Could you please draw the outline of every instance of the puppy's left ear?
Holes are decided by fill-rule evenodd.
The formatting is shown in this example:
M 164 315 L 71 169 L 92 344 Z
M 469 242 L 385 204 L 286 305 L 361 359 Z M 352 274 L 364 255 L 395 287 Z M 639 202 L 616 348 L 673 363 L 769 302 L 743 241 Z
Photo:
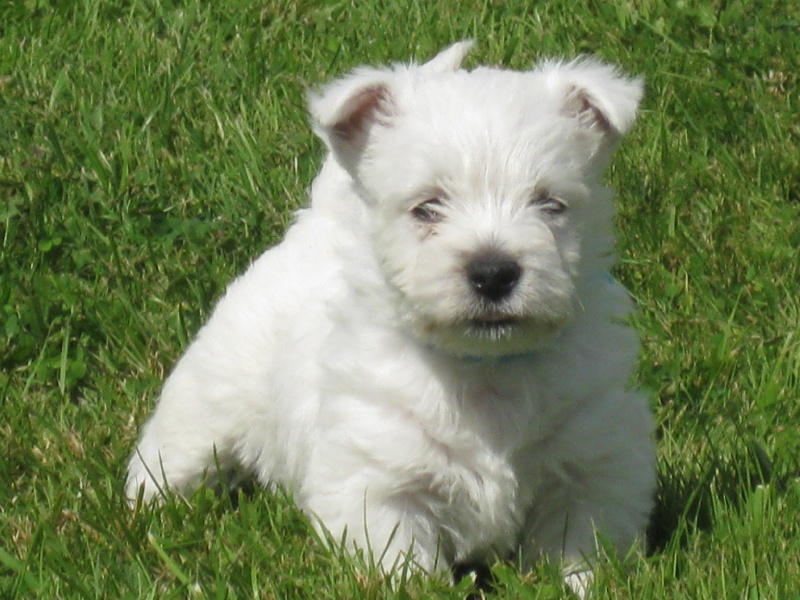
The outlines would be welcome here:
M 310 94 L 309 99 L 309 106 L 316 133 L 323 139 L 342 166 L 355 176 L 357 162 L 362 157 L 374 128 L 387 124 L 394 110 L 390 89 L 393 71 L 388 69 L 374 69 L 362 68 L 343 78 L 333 82 L 324 89 L 321 94 Z
M 546 63 L 539 69 L 546 76 L 549 87 L 560 97 L 562 112 L 568 116 L 577 118 L 582 126 L 600 132 L 609 141 L 614 141 L 625 135 L 634 123 L 638 106 L 643 94 L 643 80 L 639 78 L 626 78 L 615 67 L 590 59 L 580 59 L 569 63 Z

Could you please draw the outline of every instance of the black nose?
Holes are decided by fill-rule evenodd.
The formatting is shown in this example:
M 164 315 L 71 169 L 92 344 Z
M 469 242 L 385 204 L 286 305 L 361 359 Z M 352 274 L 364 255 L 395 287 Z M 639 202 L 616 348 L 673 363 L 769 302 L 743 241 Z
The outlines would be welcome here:
M 522 274 L 522 269 L 516 261 L 504 254 L 494 253 L 477 256 L 467 265 L 466 272 L 467 278 L 473 290 L 480 296 L 493 302 L 497 302 L 509 296 L 519 281 Z

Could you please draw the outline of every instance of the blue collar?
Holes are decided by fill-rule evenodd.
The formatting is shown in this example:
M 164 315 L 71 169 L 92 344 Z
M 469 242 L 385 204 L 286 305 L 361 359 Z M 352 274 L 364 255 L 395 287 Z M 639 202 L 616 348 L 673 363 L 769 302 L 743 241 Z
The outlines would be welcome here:
M 470 363 L 489 363 L 493 362 L 500 365 L 505 365 L 516 362 L 520 362 L 531 359 L 537 356 L 540 352 L 529 351 L 525 352 L 499 356 L 467 356 L 457 357 L 465 362 Z
M 532 359 L 539 355 L 542 351 L 530 351 L 497 356 L 489 355 L 459 355 L 446 353 L 433 347 L 429 347 L 430 350 L 448 357 L 454 360 L 461 361 L 468 364 L 488 364 L 507 365 L 516 362 L 520 362 Z
M 599 277 L 603 278 L 608 284 L 615 285 L 617 284 L 617 281 L 609 271 L 602 271 L 600 272 L 599 273 Z

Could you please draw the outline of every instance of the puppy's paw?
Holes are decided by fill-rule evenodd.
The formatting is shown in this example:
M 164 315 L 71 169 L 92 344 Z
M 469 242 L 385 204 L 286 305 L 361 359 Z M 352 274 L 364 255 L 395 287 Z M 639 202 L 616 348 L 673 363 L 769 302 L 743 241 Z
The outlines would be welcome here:
M 581 570 L 572 570 L 564 574 L 564 581 L 575 594 L 581 599 L 586 598 L 594 580 L 594 572 L 589 568 Z

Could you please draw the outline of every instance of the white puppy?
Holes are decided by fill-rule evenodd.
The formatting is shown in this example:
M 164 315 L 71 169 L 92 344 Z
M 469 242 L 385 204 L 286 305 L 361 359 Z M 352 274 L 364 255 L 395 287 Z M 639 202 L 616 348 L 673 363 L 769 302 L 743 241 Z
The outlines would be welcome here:
M 637 335 L 624 322 L 632 307 L 625 290 L 607 274 L 613 262 L 612 195 L 599 180 L 618 140 L 633 125 L 642 83 L 622 77 L 614 68 L 590 60 L 544 63 L 529 72 L 458 68 L 471 43 L 462 41 L 425 64 L 380 69 L 360 68 L 310 100 L 315 129 L 331 150 L 312 188 L 311 208 L 301 211 L 283 242 L 260 257 L 230 288 L 166 383 L 156 411 L 130 461 L 126 494 L 148 500 L 166 490 L 189 491 L 220 470 L 250 473 L 263 485 L 285 485 L 308 515 L 338 538 L 345 530 L 349 546 L 371 550 L 388 570 L 407 553 L 426 571 L 520 552 L 526 562 L 545 556 L 580 569 L 596 552 L 596 534 L 624 551 L 644 532 L 655 489 L 655 461 L 647 399 L 627 388 L 637 356 Z M 577 589 L 584 575 L 572 577 Z

